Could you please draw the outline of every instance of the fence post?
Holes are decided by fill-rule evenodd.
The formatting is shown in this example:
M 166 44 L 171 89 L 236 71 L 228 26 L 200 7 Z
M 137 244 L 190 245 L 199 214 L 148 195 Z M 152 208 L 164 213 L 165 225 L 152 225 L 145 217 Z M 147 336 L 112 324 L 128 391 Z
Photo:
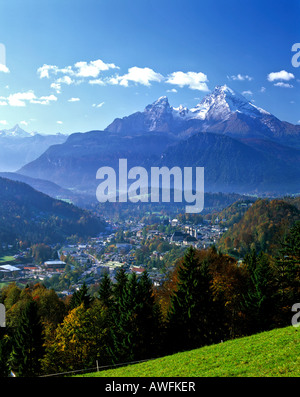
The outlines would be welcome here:
M 5 327 L 6 325 L 6 315 L 5 308 L 4 304 L 0 304 L 0 327 Z

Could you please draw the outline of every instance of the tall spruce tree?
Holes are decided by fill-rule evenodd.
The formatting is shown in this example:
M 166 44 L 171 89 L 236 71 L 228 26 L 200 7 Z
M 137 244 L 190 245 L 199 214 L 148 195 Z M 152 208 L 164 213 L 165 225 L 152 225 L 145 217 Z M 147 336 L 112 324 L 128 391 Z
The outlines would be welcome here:
M 257 256 L 253 251 L 250 257 L 250 262 L 245 265 L 248 266 L 249 276 L 249 281 L 247 291 L 243 296 L 242 307 L 244 311 L 247 324 L 246 332 L 250 334 L 271 329 L 274 325 L 275 297 L 274 275 L 270 264 L 270 260 L 266 254 L 261 253 Z
M 289 231 L 287 235 L 284 239 L 275 262 L 275 277 L 277 289 L 277 299 L 278 321 L 278 326 L 285 326 L 290 324 L 291 308 L 294 303 L 299 302 L 300 296 L 300 221 L 298 221 Z
M 88 293 L 88 289 L 86 283 L 83 283 L 83 284 L 79 290 L 74 292 L 71 299 L 70 304 L 70 309 L 73 309 L 79 306 L 83 303 L 85 308 L 88 308 L 90 305 L 93 299 Z
M 153 290 L 153 284 L 146 271 L 138 278 L 137 299 L 136 298 L 137 304 L 135 311 L 137 319 L 136 320 L 136 335 L 137 337 L 135 342 L 136 348 L 135 358 L 138 359 L 152 358 L 160 354 L 161 344 L 162 321 L 162 317 L 159 305 L 155 301 Z
M 130 314 L 128 311 L 128 278 L 126 272 L 124 268 L 120 268 L 117 272 L 115 278 L 116 282 L 113 286 L 113 304 L 111 312 L 111 318 L 112 324 L 110 332 L 111 332 L 111 341 L 112 345 L 110 348 L 111 353 L 113 362 L 123 362 L 130 361 L 131 357 L 129 357 L 128 348 L 128 339 L 126 325 Z
M 20 322 L 13 336 L 11 357 L 10 361 L 12 369 L 16 374 L 17 376 L 26 377 L 36 376 L 40 374 L 41 366 L 41 360 L 44 353 L 43 342 L 43 338 L 42 334 L 43 330 L 39 315 L 38 314 L 38 307 L 36 301 L 30 300 L 25 306 L 21 316 Z
M 113 345 L 111 351 L 114 355 L 114 362 L 125 362 L 152 357 L 158 355 L 160 316 L 160 311 L 154 300 L 151 280 L 146 272 L 138 278 L 135 272 L 127 276 L 124 269 L 120 269 L 116 276 L 116 282 L 113 287 L 112 325 L 111 329 Z
M 100 302 L 106 307 L 108 308 L 111 306 L 112 300 L 112 283 L 110 277 L 108 273 L 105 273 L 102 278 L 100 282 L 98 293 Z
M 9 357 L 11 349 L 10 336 L 6 333 L 6 329 L 0 327 L 0 378 L 3 377 L 8 377 L 10 372 L 9 365 Z
M 199 260 L 196 255 L 196 250 L 191 246 L 185 254 L 183 262 L 178 272 L 178 287 L 171 299 L 171 307 L 168 316 L 168 335 L 167 337 L 170 351 L 178 351 L 191 349 L 215 342 L 219 340 L 218 312 L 214 302 L 210 288 L 211 276 L 209 270 L 209 257 Z

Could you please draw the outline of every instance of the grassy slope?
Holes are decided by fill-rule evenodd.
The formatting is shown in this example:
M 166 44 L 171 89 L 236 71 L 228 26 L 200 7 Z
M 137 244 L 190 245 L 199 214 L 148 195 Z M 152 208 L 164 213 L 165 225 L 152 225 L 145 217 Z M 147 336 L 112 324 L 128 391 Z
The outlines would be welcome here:
M 15 261 L 15 258 L 13 256 L 5 255 L 7 256 L 3 256 L 1 257 L 0 255 L 0 264 L 2 263 Z
M 234 377 L 238 376 L 245 377 L 277 377 L 300 376 L 300 356 L 299 351 L 300 343 L 300 329 L 291 326 L 289 327 L 265 332 L 251 336 L 228 341 L 218 344 L 153 360 L 146 362 L 112 370 L 108 370 L 96 373 L 86 374 L 80 376 L 123 377 Z

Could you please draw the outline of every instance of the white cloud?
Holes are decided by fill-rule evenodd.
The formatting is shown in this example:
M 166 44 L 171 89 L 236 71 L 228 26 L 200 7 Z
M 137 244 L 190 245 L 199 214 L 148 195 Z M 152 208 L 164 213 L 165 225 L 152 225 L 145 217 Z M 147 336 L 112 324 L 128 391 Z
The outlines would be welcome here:
M 64 76 L 56 80 L 56 83 L 61 84 L 61 83 L 65 84 L 70 85 L 75 82 L 73 81 L 75 80 L 73 80 L 67 75 Z
M 159 73 L 156 73 L 153 69 L 146 67 L 142 68 L 134 66 L 128 69 L 128 73 L 122 76 L 117 76 L 113 77 L 108 80 L 109 83 L 114 85 L 119 84 L 125 87 L 129 86 L 129 81 L 137 84 L 141 84 L 146 86 L 150 86 L 152 82 L 160 82 L 163 80 L 163 76 Z
M 0 120 L 0 124 L 3 125 L 8 125 L 8 122 L 5 120 Z
M 61 92 L 61 84 L 57 83 L 53 83 L 49 86 L 52 88 L 56 91 L 57 94 L 60 94 Z
M 237 81 L 235 80 L 242 81 L 246 80 L 250 81 L 254 78 L 248 75 L 237 74 L 237 75 L 228 76 L 226 77 L 230 80 L 232 80 Z
M 20 124 L 26 126 L 29 124 L 25 121 L 21 121 Z
M 261 93 L 264 93 L 266 90 L 266 88 L 262 86 L 260 90 Z
M 206 82 L 208 82 L 207 76 L 204 73 L 200 72 L 186 72 L 178 71 L 170 74 L 167 78 L 166 82 L 170 84 L 177 85 L 180 87 L 188 86 L 188 88 L 195 90 L 205 91 L 209 91 Z
M 10 73 L 10 71 L 6 65 L 0 63 L 0 72 L 6 73 Z
M 76 98 L 75 97 L 71 98 L 67 101 L 70 102 L 76 102 L 80 101 L 80 98 Z
M 98 59 L 99 60 L 92 61 L 88 63 L 86 62 L 79 62 L 75 63 L 74 67 L 77 69 L 76 75 L 82 77 L 92 77 L 96 78 L 100 73 L 102 71 L 106 71 L 110 69 L 120 69 L 115 64 L 111 63 L 104 63 L 102 60 Z
M 103 102 L 99 103 L 97 106 L 97 104 L 93 104 L 92 106 L 98 108 L 102 107 L 103 106 L 105 102 Z
M 42 67 L 38 68 L 37 73 L 38 73 L 40 78 L 50 78 L 49 72 L 52 71 L 56 74 L 58 70 L 59 70 L 57 66 L 53 65 L 50 65 L 44 64 Z
M 27 91 L 29 92 L 17 93 L 9 95 L 7 99 L 10 106 L 19 107 L 25 107 L 26 105 L 26 101 L 32 102 L 33 101 L 37 98 L 36 97 L 33 91 Z
M 7 106 L 7 102 L 6 101 L 0 100 L 0 106 Z
M 292 85 L 288 83 L 280 82 L 278 82 L 273 85 L 276 86 L 286 88 L 293 88 L 293 85 Z
M 62 124 L 64 123 L 61 121 L 57 121 L 56 123 L 61 125 Z
M 173 89 L 167 90 L 167 92 L 172 93 L 177 93 L 178 92 L 174 87 Z
M 140 67 L 134 66 L 129 68 L 127 73 L 122 75 L 118 74 L 105 76 L 102 72 L 120 68 L 113 63 L 106 63 L 100 59 L 88 62 L 82 61 L 74 63 L 74 65 L 61 68 L 55 65 L 51 65 L 45 64 L 36 70 L 41 79 L 54 77 L 50 87 L 55 90 L 57 94 L 61 94 L 62 84 L 70 85 L 73 84 L 79 84 L 87 80 L 84 78 L 89 78 L 88 83 L 92 85 L 98 85 L 102 86 L 111 85 L 120 85 L 124 87 L 129 87 L 130 83 L 139 84 L 146 86 L 150 86 L 152 82 L 165 82 L 182 87 L 186 86 L 191 89 L 202 91 L 209 91 L 207 84 L 208 80 L 206 75 L 201 72 L 184 72 L 180 71 L 174 72 L 165 77 L 161 74 L 148 67 Z M 252 79 L 248 76 L 237 75 L 239 79 Z M 167 91 L 168 92 L 176 93 L 178 91 L 174 88 Z
M 35 99 L 33 99 L 29 102 L 32 103 L 44 105 L 48 105 L 51 103 L 49 102 L 57 101 L 57 97 L 54 95 L 52 94 L 48 96 L 43 96 L 39 98 Z
M 90 79 L 89 84 L 94 85 L 99 85 L 103 86 L 107 84 L 101 79 L 93 79 L 95 80 L 91 80 Z
M 253 95 L 253 92 L 250 90 L 245 90 L 247 91 L 243 91 L 242 94 L 243 95 Z
M 268 74 L 267 79 L 268 77 L 268 81 L 272 82 L 276 80 L 281 80 L 288 81 L 295 78 L 294 74 L 288 72 L 284 70 L 282 70 L 278 72 L 273 72 Z
M 51 103 L 49 102 L 57 101 L 57 97 L 53 95 L 37 97 L 36 96 L 32 90 L 30 90 L 30 91 L 11 94 L 6 98 L 5 97 L 1 97 L 0 99 L 4 99 L 6 101 L 1 101 L 0 104 L 4 105 L 7 104 L 14 107 L 25 107 L 26 103 L 37 104 L 47 105 Z

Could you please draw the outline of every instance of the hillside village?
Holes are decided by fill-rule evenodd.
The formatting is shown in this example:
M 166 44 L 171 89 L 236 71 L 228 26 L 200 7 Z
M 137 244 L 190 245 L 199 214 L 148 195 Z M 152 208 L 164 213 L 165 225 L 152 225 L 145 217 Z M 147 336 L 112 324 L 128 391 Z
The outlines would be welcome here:
M 191 245 L 197 248 L 206 248 L 216 243 L 227 228 L 220 225 L 218 217 L 213 222 L 207 221 L 198 225 L 183 224 L 176 218 L 172 219 L 164 216 L 156 229 L 151 229 L 139 221 L 114 222 L 107 220 L 108 227 L 105 232 L 84 242 L 76 243 L 65 243 L 57 251 L 57 259 L 48 260 L 38 263 L 29 254 L 29 248 L 17 252 L 10 261 L 0 263 L 0 282 L 15 281 L 25 285 L 32 281 L 50 282 L 69 272 L 76 271 L 77 275 L 76 283 L 72 283 L 69 289 L 57 291 L 62 295 L 70 295 L 84 283 L 89 286 L 98 283 L 105 272 L 109 274 L 113 282 L 118 268 L 124 267 L 128 273 L 135 272 L 138 276 L 146 269 L 155 286 L 160 285 L 163 281 L 170 266 L 166 266 L 165 258 L 170 250 L 175 250 L 175 254 L 179 259 L 187 246 Z M 137 251 L 142 250 L 146 243 L 151 247 L 151 243 L 156 241 L 164 242 L 166 247 L 162 250 L 153 250 L 148 257 L 152 262 L 152 266 L 137 260 Z M 118 240 L 117 236 L 120 231 L 124 237 Z M 12 250 L 12 246 L 6 247 L 7 250 Z

